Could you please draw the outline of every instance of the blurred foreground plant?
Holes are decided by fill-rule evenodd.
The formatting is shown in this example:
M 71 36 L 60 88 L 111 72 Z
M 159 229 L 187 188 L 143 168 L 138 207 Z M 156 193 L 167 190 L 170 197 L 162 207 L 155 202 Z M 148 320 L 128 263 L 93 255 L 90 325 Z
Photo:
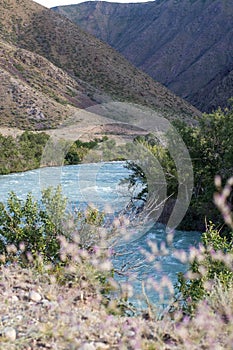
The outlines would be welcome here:
M 233 283 L 233 232 L 220 231 L 211 221 L 207 227 L 206 231 L 202 236 L 202 245 L 200 245 L 198 249 L 192 248 L 190 252 L 189 261 L 190 264 L 188 273 L 186 274 L 178 273 L 178 294 L 182 303 L 183 310 L 190 315 L 194 314 L 199 301 L 205 299 L 210 296 L 217 281 L 223 292 L 232 287 Z M 229 179 L 224 187 L 222 187 L 221 179 L 218 175 L 214 181 L 218 191 L 214 196 L 214 200 L 216 205 L 222 214 L 225 222 L 233 230 L 232 200 L 232 194 L 233 178 Z

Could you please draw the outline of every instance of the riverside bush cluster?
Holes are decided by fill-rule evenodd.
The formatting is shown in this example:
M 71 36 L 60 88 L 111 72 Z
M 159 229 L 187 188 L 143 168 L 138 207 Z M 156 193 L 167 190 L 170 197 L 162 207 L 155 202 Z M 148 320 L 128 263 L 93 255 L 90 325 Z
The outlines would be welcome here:
M 180 226 L 181 229 L 205 231 L 205 219 L 213 221 L 216 225 L 223 224 L 222 218 L 213 203 L 213 194 L 215 190 L 214 183 L 214 177 L 217 175 L 222 178 L 223 184 L 228 178 L 232 176 L 233 166 L 233 109 L 220 110 L 220 109 L 210 114 L 205 114 L 199 118 L 195 126 L 176 120 L 173 124 L 176 129 L 183 140 L 189 152 L 192 162 L 194 177 L 194 185 L 192 199 L 187 213 Z M 153 133 L 146 136 L 140 136 L 135 138 L 135 142 L 143 144 L 158 160 L 162 168 L 166 180 L 168 197 L 175 200 L 177 195 L 178 182 L 177 177 L 177 170 L 174 162 L 169 152 L 169 145 L 165 146 L 159 142 Z M 144 185 L 143 197 L 148 192 L 146 176 L 139 167 L 135 166 L 135 163 L 129 162 L 128 167 L 133 173 L 129 179 L 130 186 L 134 186 L 137 181 L 141 181 Z M 168 143 L 173 141 L 173 136 L 171 132 L 166 139 Z
M 19 172 L 34 169 L 40 167 L 41 158 L 45 147 L 50 137 L 49 135 L 44 132 L 37 132 L 37 133 L 25 131 L 19 136 L 15 138 L 11 136 L 4 136 L 0 134 L 0 145 L 1 149 L 0 158 L 0 174 L 8 174 L 14 172 Z M 88 142 L 83 142 L 79 140 L 75 141 L 70 148 L 67 153 L 64 160 L 65 165 L 75 164 L 79 164 L 84 158 L 90 150 L 96 147 L 99 143 L 107 140 L 106 136 L 100 139 L 97 138 Z M 62 140 L 59 142 L 63 142 Z
M 194 175 L 194 185 L 193 194 L 189 210 L 181 225 L 185 229 L 201 228 L 204 232 L 202 236 L 202 243 L 198 249 L 192 248 L 189 256 L 183 252 L 177 252 L 177 257 L 182 256 L 185 263 L 189 263 L 189 270 L 186 276 L 180 272 L 178 276 L 177 293 L 175 297 L 183 311 L 189 315 L 193 315 L 199 302 L 207 298 L 211 293 L 212 287 L 217 280 L 222 289 L 226 290 L 232 286 L 233 276 L 233 265 L 232 261 L 233 251 L 233 242 L 232 195 L 233 179 L 226 180 L 232 175 L 233 153 L 233 126 L 232 122 L 233 110 L 220 111 L 220 109 L 213 113 L 202 116 L 195 127 L 179 121 L 173 123 L 187 146 L 192 160 Z M 153 134 L 142 137 L 138 137 L 135 141 L 143 144 L 158 160 L 164 171 L 168 187 L 168 196 L 176 198 L 177 188 L 177 177 L 175 165 L 166 147 L 160 144 Z M 133 163 L 127 165 L 133 172 L 129 179 L 130 186 L 134 186 L 139 179 L 144 186 L 143 190 L 139 195 L 146 199 L 148 190 L 145 175 L 140 168 Z M 214 182 L 215 175 L 217 175 L 216 185 L 218 192 L 215 196 L 215 207 L 213 199 L 215 189 Z M 168 137 L 168 141 L 173 139 Z M 216 207 L 220 210 L 219 214 Z
M 187 218 L 185 222 L 186 227 L 190 221 L 192 225 L 196 222 L 201 229 L 205 230 L 205 218 L 212 221 L 217 225 L 222 225 L 224 222 L 222 217 L 217 210 L 213 202 L 213 195 L 215 190 L 214 179 L 216 175 L 220 176 L 224 184 L 231 175 L 232 177 L 233 166 L 233 109 L 229 109 L 223 110 L 219 109 L 211 114 L 205 114 L 199 119 L 196 127 L 186 125 L 177 121 L 174 124 L 185 143 L 189 151 L 193 166 L 194 178 L 194 188 L 193 195 Z
M 60 248 L 61 250 L 61 243 L 64 239 L 68 242 L 76 242 L 79 249 L 83 249 L 90 250 L 98 240 L 98 229 L 103 221 L 103 214 L 93 208 L 89 207 L 84 211 L 78 211 L 70 213 L 67 209 L 67 199 L 62 195 L 62 191 L 60 186 L 54 189 L 50 187 L 44 190 L 40 202 L 33 199 L 32 194 L 28 194 L 25 201 L 19 199 L 14 192 L 10 193 L 6 204 L 0 202 L 0 229 L 1 239 L 0 248 L 3 259 L 5 263 L 10 263 L 12 258 L 17 260 L 22 266 L 28 265 L 27 255 L 29 254 L 34 259 L 39 255 L 44 263 L 51 263 L 55 265 L 61 263 Z M 79 235 L 78 242 L 75 233 L 78 228 Z
M 233 249 L 232 240 L 227 240 L 226 236 L 221 236 L 219 230 L 215 227 L 213 223 L 210 223 L 207 228 L 206 232 L 202 236 L 202 243 L 198 249 L 194 248 L 191 248 L 190 254 L 187 258 L 189 265 L 189 272 L 185 275 L 179 272 L 178 279 L 178 286 L 180 299 L 183 311 L 189 315 L 195 314 L 195 310 L 199 301 L 206 299 L 211 293 L 217 280 L 222 290 L 226 290 L 232 287 L 233 279 Z
M 41 133 L 26 132 L 14 139 L 12 136 L 4 136 L 0 134 L 0 144 L 1 148 L 0 159 L 0 174 L 7 174 L 13 172 L 18 172 L 31 169 L 38 168 L 40 165 L 41 156 L 44 148 L 50 136 L 43 132 Z

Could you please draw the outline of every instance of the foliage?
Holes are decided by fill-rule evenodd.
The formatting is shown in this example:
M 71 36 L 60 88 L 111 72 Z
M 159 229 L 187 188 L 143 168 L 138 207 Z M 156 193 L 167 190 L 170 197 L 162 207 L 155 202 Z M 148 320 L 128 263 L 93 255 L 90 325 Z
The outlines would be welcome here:
M 223 183 L 232 175 L 233 169 L 233 110 L 227 110 L 223 111 L 219 109 L 211 114 L 205 114 L 199 119 L 197 126 L 192 126 L 179 120 L 172 122 L 184 142 L 189 152 L 192 161 L 194 176 L 194 186 L 192 200 L 187 214 L 181 226 L 184 229 L 192 229 L 205 230 L 205 217 L 217 223 L 222 223 L 222 218 L 218 213 L 213 203 L 214 183 L 214 176 L 219 175 L 222 177 Z M 147 148 L 159 162 L 163 170 L 167 184 L 168 192 L 168 196 L 176 197 L 177 187 L 177 174 L 175 164 L 168 151 L 169 147 L 159 144 L 155 136 L 149 134 L 145 137 L 139 137 L 135 140 L 139 142 Z M 146 184 L 147 180 L 145 175 L 141 170 L 131 163 L 127 166 L 134 172 L 129 181 L 130 185 L 134 185 L 139 180 Z M 167 140 L 172 142 L 172 137 L 168 137 Z
M 0 143 L 1 147 L 0 162 L 0 174 L 7 174 L 13 172 L 17 172 L 32 169 L 39 167 L 42 153 L 45 146 L 50 136 L 43 132 L 39 133 L 35 133 L 26 131 L 16 139 L 10 136 L 5 137 L 2 135 L 0 135 Z
M 41 204 L 34 200 L 29 192 L 25 201 L 21 201 L 14 193 L 10 193 L 6 206 L 0 202 L 0 233 L 2 238 L 0 248 L 1 254 L 5 256 L 5 262 L 9 262 L 12 258 L 17 260 L 24 265 L 28 263 L 28 256 L 31 255 L 33 259 L 39 254 L 45 262 L 57 262 L 59 259 L 59 242 L 57 238 L 60 234 L 64 234 L 62 225 L 64 220 L 68 219 L 66 212 L 66 201 L 62 196 L 61 189 L 59 186 L 56 190 L 48 189 L 44 191 L 42 195 Z
M 101 241 L 101 236 L 102 230 L 98 229 L 103 225 L 104 221 L 104 214 L 100 212 L 95 208 L 89 207 L 88 206 L 85 212 L 80 211 L 78 217 L 79 222 L 77 226 L 78 226 L 79 230 L 79 243 L 81 247 L 89 251 L 91 251 L 96 244 Z
M 160 180 L 161 181 L 161 185 L 164 184 L 161 176 L 161 170 L 157 166 L 157 162 L 160 164 L 165 180 L 167 187 L 167 192 L 168 196 L 174 195 L 177 190 L 177 177 L 175 164 L 168 151 L 166 148 L 159 144 L 153 134 L 149 134 L 144 137 L 140 136 L 135 138 L 134 142 L 137 148 L 137 144 L 142 146 L 138 148 L 140 149 L 142 147 L 150 153 L 152 160 L 156 158 L 156 163 L 153 163 L 147 155 L 147 163 L 145 166 L 140 160 L 139 166 L 135 161 L 127 161 L 127 168 L 133 172 L 128 176 L 129 188 L 133 187 L 140 181 L 143 186 L 143 191 L 137 195 L 145 201 L 147 196 L 148 190 L 148 182 L 151 180 L 155 180 L 158 186 Z M 141 168 L 140 164 L 144 165 L 144 169 Z M 146 174 L 145 169 L 147 172 Z
M 20 169 L 19 161 L 20 157 L 20 153 L 18 147 L 16 147 L 16 145 L 15 141 L 12 136 L 11 138 L 10 136 L 6 137 L 0 134 L 0 143 L 1 147 L 0 160 L 0 173 L 3 174 L 7 174 L 10 172 L 15 170 Z
M 96 139 L 86 142 L 84 142 L 80 140 L 77 140 L 73 143 L 65 157 L 65 163 L 66 165 L 77 164 L 81 163 L 86 155 L 88 154 L 89 150 L 96 148 L 98 144 L 106 140 L 105 136 L 101 139 L 95 138 Z
M 0 174 L 8 174 L 14 172 L 19 172 L 34 169 L 40 167 L 41 158 L 44 148 L 49 140 L 49 135 L 43 132 L 37 133 L 26 131 L 16 138 L 14 138 L 11 136 L 4 136 L 0 134 L 0 145 L 1 149 L 0 158 Z M 84 158 L 90 150 L 96 147 L 100 142 L 106 141 L 106 136 L 101 139 L 96 138 L 88 142 L 83 142 L 79 140 L 75 141 L 70 148 L 65 157 L 65 165 L 78 164 L 82 162 Z M 63 142 L 62 140 L 59 142 Z
M 63 262 L 60 256 L 61 238 L 73 243 L 74 234 L 78 229 L 78 242 L 76 236 L 75 240 L 79 248 L 89 250 L 97 243 L 98 229 L 103 222 L 103 214 L 92 208 L 88 208 L 86 212 L 69 213 L 67 209 L 67 200 L 62 196 L 61 186 L 55 189 L 49 188 L 43 191 L 42 195 L 41 202 L 35 201 L 30 193 L 27 196 L 25 201 L 20 200 L 13 192 L 10 194 L 6 205 L 0 202 L 0 233 L 1 237 L 0 246 L 0 254 L 2 255 L 4 263 L 16 260 L 23 265 L 27 265 L 30 258 L 35 259 L 39 256 L 45 262 L 50 262 L 56 265 Z
M 208 297 L 211 293 L 212 287 L 217 279 L 223 291 L 232 286 L 233 280 L 233 273 L 231 265 L 229 263 L 229 259 L 232 263 L 233 251 L 233 242 L 228 240 L 225 236 L 222 236 L 213 223 L 210 223 L 206 231 L 202 236 L 202 241 L 203 245 L 196 252 L 193 248 L 193 254 L 191 253 L 189 270 L 187 279 L 183 273 L 178 273 L 178 283 L 179 297 L 183 304 L 183 310 L 187 313 L 193 315 L 197 306 L 199 301 Z
M 204 225 L 204 218 L 206 217 L 210 220 L 214 220 L 216 224 L 222 221 L 213 204 L 214 182 L 215 175 L 220 175 L 224 183 L 232 174 L 233 168 L 233 110 L 227 110 L 223 111 L 219 109 L 217 111 L 211 114 L 207 114 L 200 118 L 198 126 L 194 127 L 191 127 L 179 122 L 174 123 L 177 129 L 184 141 L 189 151 L 192 160 L 194 175 L 194 190 L 190 210 L 197 213 Z
M 183 228 L 188 229 L 201 229 L 205 224 L 205 218 L 215 221 L 215 226 L 211 221 L 205 232 L 202 236 L 202 244 L 199 249 L 192 248 L 189 269 L 187 275 L 180 273 L 178 276 L 178 292 L 177 297 L 182 306 L 182 311 L 193 316 L 200 302 L 210 296 L 212 286 L 218 281 L 222 290 L 226 290 L 232 286 L 233 278 L 232 264 L 233 256 L 233 235 L 231 231 L 227 230 L 222 218 L 213 203 L 214 185 L 214 179 L 217 174 L 223 184 L 228 184 L 223 188 L 219 185 L 221 189 L 221 193 L 215 198 L 215 202 L 218 206 L 225 221 L 228 217 L 228 224 L 233 221 L 229 219 L 232 215 L 232 181 L 227 183 L 227 178 L 232 175 L 233 167 L 233 111 L 229 110 L 221 111 L 220 109 L 211 114 L 205 115 L 201 118 L 196 126 L 191 126 L 179 121 L 174 122 L 175 127 L 184 141 L 189 151 L 192 160 L 194 175 L 194 186 L 192 199 L 188 214 L 183 222 Z M 175 166 L 165 148 L 158 143 L 155 137 L 147 135 L 146 137 L 136 140 L 146 147 L 158 160 L 164 172 L 168 186 L 168 193 L 175 197 L 176 191 L 176 171 Z M 145 184 L 144 191 L 140 193 L 145 196 L 147 192 L 147 179 L 144 172 L 133 163 L 128 166 L 134 172 L 129 179 L 130 184 L 133 185 L 139 180 Z M 172 143 L 172 138 L 168 138 Z

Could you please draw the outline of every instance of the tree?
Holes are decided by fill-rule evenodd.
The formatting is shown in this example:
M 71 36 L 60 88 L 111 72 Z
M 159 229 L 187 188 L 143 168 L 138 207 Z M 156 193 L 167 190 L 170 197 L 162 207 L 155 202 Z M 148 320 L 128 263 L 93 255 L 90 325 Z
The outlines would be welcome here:
M 200 118 L 195 126 L 191 126 L 181 121 L 177 120 L 173 124 L 180 135 L 189 151 L 192 162 L 194 175 L 194 186 L 192 200 L 187 214 L 183 221 L 183 223 L 180 227 L 184 229 L 192 229 L 205 230 L 205 217 L 217 223 L 222 223 L 222 219 L 213 203 L 214 183 L 214 178 L 217 174 L 221 176 L 223 183 L 232 175 L 233 171 L 233 110 L 227 110 L 223 111 L 219 109 L 215 112 L 210 114 L 205 114 Z M 141 137 L 135 141 L 144 145 L 158 160 L 163 170 L 167 184 L 168 192 L 168 196 L 172 196 L 175 200 L 177 189 L 177 174 L 175 164 L 168 151 L 169 147 L 165 147 L 157 142 L 153 137 L 148 135 L 145 137 Z M 138 181 L 144 182 L 144 187 L 142 195 L 145 197 L 147 189 L 146 183 L 147 179 L 138 167 L 132 163 L 127 166 L 134 172 L 129 179 L 129 184 L 133 185 Z M 172 142 L 172 135 L 166 139 Z

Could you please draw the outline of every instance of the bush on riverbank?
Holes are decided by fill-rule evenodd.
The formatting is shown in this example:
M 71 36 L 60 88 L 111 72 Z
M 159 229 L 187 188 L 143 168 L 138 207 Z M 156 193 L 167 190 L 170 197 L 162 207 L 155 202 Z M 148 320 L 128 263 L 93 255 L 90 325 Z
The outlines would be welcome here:
M 185 230 L 192 230 L 205 231 L 205 218 L 218 224 L 222 225 L 223 221 L 213 202 L 214 184 L 214 177 L 217 175 L 221 176 L 223 183 L 232 175 L 233 167 L 233 109 L 221 111 L 220 109 L 210 114 L 205 114 L 200 117 L 196 126 L 191 126 L 179 120 L 173 122 L 174 127 L 184 142 L 189 152 L 192 163 L 194 176 L 194 187 L 191 202 L 188 211 L 179 228 Z M 161 144 L 154 134 L 149 134 L 146 136 L 140 136 L 135 139 L 135 143 L 141 143 L 158 161 L 162 169 L 167 185 L 167 195 L 169 199 L 167 202 L 168 206 L 172 198 L 176 199 L 178 186 L 178 178 L 175 163 L 168 150 L 173 148 L 173 136 L 172 134 L 165 138 L 168 145 Z M 134 186 L 137 181 L 141 181 L 144 185 L 144 191 L 143 195 L 148 192 L 146 176 L 140 168 L 135 166 L 135 163 L 129 163 L 129 168 L 134 172 L 129 179 L 129 185 Z
M 180 301 L 184 312 L 189 315 L 194 315 L 196 311 L 196 307 L 201 300 L 205 300 L 212 294 L 212 290 L 217 282 L 219 287 L 222 291 L 226 291 L 233 286 L 233 249 L 232 240 L 227 240 L 226 236 L 221 236 L 220 231 L 216 228 L 214 224 L 210 223 L 206 231 L 202 236 L 202 243 L 198 249 L 191 247 L 190 256 L 186 258 L 189 263 L 189 270 L 187 274 L 179 273 L 178 282 L 178 286 Z
M 184 224 L 187 224 L 188 220 L 193 222 L 192 215 L 199 218 L 198 222 L 202 222 L 202 230 L 205 229 L 205 218 L 212 221 L 217 225 L 222 225 L 224 222 L 222 217 L 217 210 L 213 202 L 213 195 L 215 190 L 214 179 L 216 175 L 220 176 L 224 184 L 231 175 L 232 177 L 233 167 L 233 109 L 223 111 L 219 109 L 211 114 L 205 114 L 199 120 L 199 124 L 195 127 L 191 127 L 177 121 L 174 124 L 185 143 L 189 151 L 192 162 L 194 175 L 194 186 L 193 195 L 189 209 L 189 216 Z
M 4 136 L 0 134 L 0 146 L 1 150 L 0 157 L 0 174 L 8 174 L 14 172 L 19 172 L 39 168 L 43 151 L 50 137 L 49 135 L 44 132 L 37 133 L 26 131 L 19 136 L 15 138 L 11 136 Z M 102 137 L 104 138 L 92 140 L 88 142 L 84 142 L 77 140 L 73 143 L 65 156 L 64 163 L 66 165 L 77 164 L 81 163 L 90 150 L 96 147 L 101 142 L 106 141 L 107 137 Z M 56 159 L 53 159 L 54 165 L 56 165 Z
M 26 132 L 16 138 L 9 136 L 4 137 L 4 136 L 0 134 L 0 144 L 1 148 L 0 159 L 0 174 L 8 174 L 12 172 L 18 172 L 38 168 L 40 165 L 41 156 L 44 148 L 50 136 L 43 132 L 41 133 Z
M 30 263 L 30 259 L 33 261 L 39 257 L 44 264 L 51 263 L 55 266 L 63 263 L 66 259 L 60 255 L 62 243 L 64 239 L 69 243 L 75 243 L 80 250 L 86 249 L 87 251 L 92 249 L 94 245 L 100 243 L 100 231 L 103 220 L 103 214 L 95 209 L 90 207 L 84 211 L 74 210 L 70 213 L 67 208 L 67 200 L 62 194 L 61 186 L 54 189 L 50 187 L 43 191 L 41 201 L 34 200 L 30 193 L 27 195 L 26 200 L 21 200 L 16 196 L 14 192 L 10 193 L 6 204 L 0 202 L 0 252 L 2 261 L 6 264 L 16 262 L 25 267 Z M 74 233 L 78 230 L 78 234 Z

